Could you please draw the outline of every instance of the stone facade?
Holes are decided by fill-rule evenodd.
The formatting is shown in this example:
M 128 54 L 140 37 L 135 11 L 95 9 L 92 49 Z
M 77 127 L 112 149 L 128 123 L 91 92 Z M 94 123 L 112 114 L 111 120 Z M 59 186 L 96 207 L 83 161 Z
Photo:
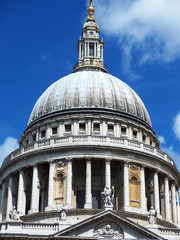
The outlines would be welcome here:
M 179 239 L 180 233 L 179 195 L 178 191 L 180 183 L 179 173 L 173 160 L 165 153 L 160 150 L 157 137 L 151 126 L 151 121 L 147 111 L 141 100 L 133 90 L 116 78 L 108 74 L 103 58 L 103 42 L 99 36 L 99 28 L 94 19 L 94 9 L 91 1 L 88 10 L 88 19 L 83 28 L 83 33 L 78 45 L 79 55 L 78 63 L 74 69 L 74 73 L 68 76 L 65 88 L 63 78 L 50 87 L 38 100 L 30 116 L 29 123 L 20 140 L 20 146 L 5 159 L 0 170 L 0 218 L 1 224 L 0 239 L 61 239 L 65 238 L 86 239 L 108 238 L 121 239 Z M 76 92 L 61 92 L 68 88 L 69 81 L 76 85 Z M 115 87 L 108 92 L 108 87 Z M 81 85 L 82 78 L 86 84 Z

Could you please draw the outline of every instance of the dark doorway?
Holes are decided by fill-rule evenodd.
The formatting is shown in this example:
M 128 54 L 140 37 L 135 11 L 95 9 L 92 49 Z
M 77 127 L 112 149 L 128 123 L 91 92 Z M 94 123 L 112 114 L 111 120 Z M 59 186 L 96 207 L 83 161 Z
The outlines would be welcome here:
M 92 193 L 92 207 L 93 209 L 97 209 L 101 208 L 101 191 L 97 190 L 93 190 Z
M 85 202 L 85 190 L 77 190 L 76 203 L 76 207 L 81 209 L 84 208 Z

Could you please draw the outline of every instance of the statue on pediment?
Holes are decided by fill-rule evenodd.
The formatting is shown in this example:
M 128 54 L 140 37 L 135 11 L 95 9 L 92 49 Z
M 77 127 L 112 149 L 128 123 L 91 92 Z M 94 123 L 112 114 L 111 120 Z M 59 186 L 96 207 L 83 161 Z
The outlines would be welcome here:
M 9 214 L 9 218 L 12 220 L 19 220 L 19 211 L 17 211 L 15 206 L 12 207 L 14 208 L 10 210 Z

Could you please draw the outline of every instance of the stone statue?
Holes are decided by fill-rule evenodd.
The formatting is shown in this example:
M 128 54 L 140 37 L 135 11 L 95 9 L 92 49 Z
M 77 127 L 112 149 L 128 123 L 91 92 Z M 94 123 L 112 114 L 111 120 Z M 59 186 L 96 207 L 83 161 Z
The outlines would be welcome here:
M 103 195 L 105 207 L 108 206 L 113 206 L 114 196 L 114 187 L 111 188 L 113 189 L 110 189 L 106 187 L 105 189 L 104 187 L 104 190 L 101 194 Z
M 153 209 L 153 207 L 151 207 L 148 214 L 148 220 L 149 224 L 156 224 L 157 216 L 157 210 Z
M 67 211 L 63 208 L 62 208 L 59 213 L 60 217 L 60 221 L 66 221 L 67 217 Z
M 118 239 L 123 237 L 123 234 L 119 232 L 114 230 L 111 226 L 112 225 L 108 224 L 106 225 L 102 228 L 100 228 L 94 231 L 93 237 L 97 237 L 110 238 L 118 238 Z
M 12 220 L 19 220 L 19 211 L 17 211 L 15 206 L 12 207 L 14 208 L 10 210 L 9 214 L 9 218 Z

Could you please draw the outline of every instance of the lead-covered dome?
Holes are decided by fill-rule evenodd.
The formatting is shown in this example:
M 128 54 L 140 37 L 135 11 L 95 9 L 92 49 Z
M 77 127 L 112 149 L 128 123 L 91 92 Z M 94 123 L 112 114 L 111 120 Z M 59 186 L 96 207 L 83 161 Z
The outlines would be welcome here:
M 126 114 L 142 120 L 147 124 L 151 126 L 151 121 L 148 113 L 142 101 L 136 93 L 126 84 L 119 79 L 109 74 L 98 71 L 80 71 L 66 76 L 54 83 L 42 94 L 36 103 L 30 116 L 29 120 L 29 124 L 38 119 L 52 114 L 64 111 L 87 109 L 87 110 L 94 109 L 99 109 L 99 110 L 116 112 L 118 114 Z

